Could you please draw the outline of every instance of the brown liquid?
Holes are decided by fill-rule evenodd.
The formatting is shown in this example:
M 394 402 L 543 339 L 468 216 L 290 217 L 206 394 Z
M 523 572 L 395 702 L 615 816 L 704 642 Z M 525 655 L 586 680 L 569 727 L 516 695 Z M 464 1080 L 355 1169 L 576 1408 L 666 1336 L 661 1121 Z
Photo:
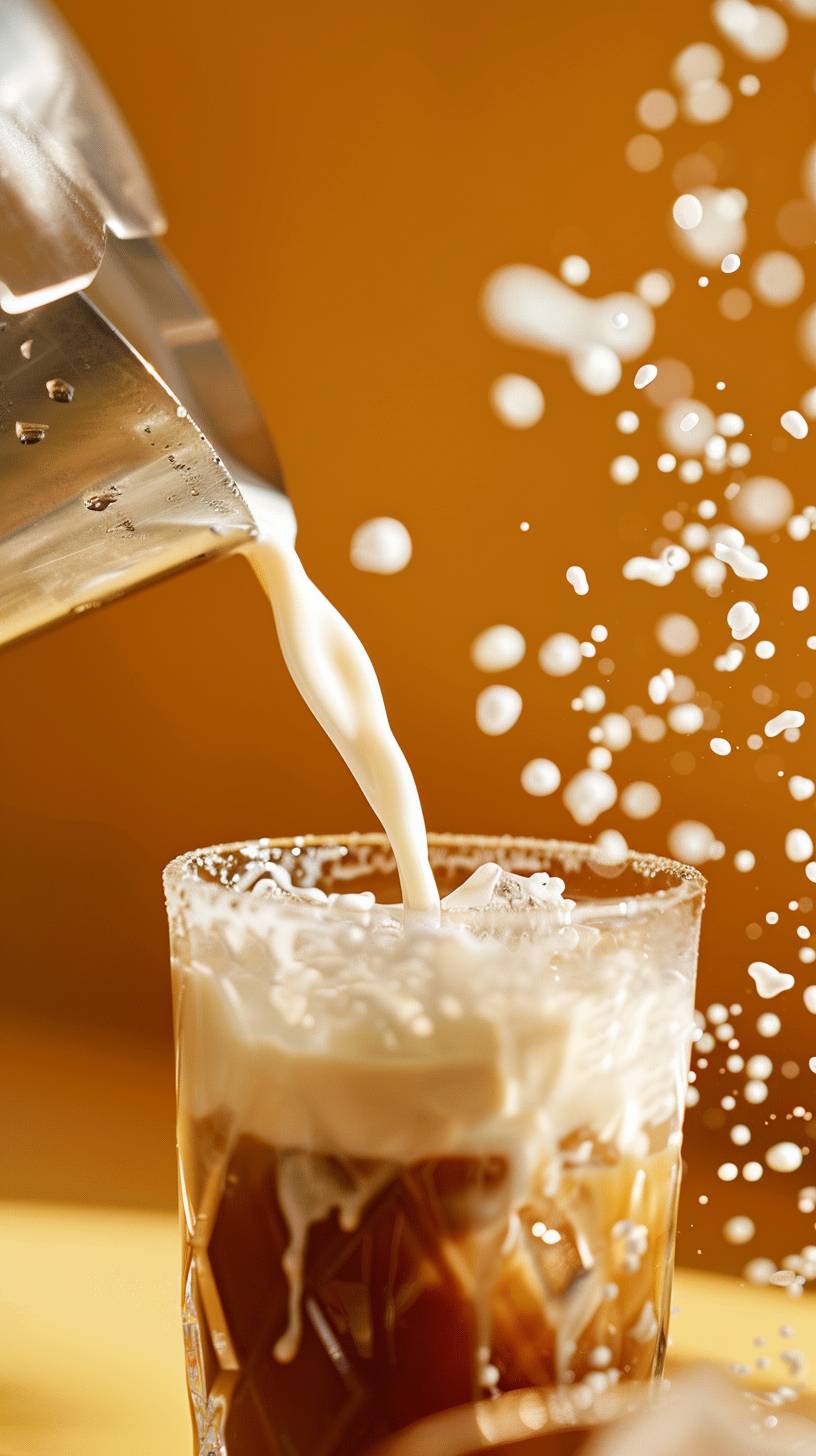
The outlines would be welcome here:
M 185 1252 L 185 1316 L 189 1382 L 201 1453 L 218 1453 L 222 1434 L 229 1456 L 358 1456 L 379 1446 L 387 1454 L 395 1434 L 438 1413 L 490 1399 L 498 1414 L 500 1392 L 553 1389 L 565 1381 L 605 1383 L 593 1370 L 607 1358 L 619 1381 L 646 1380 L 662 1366 L 677 1177 L 677 1157 L 667 1148 L 637 1162 L 596 1144 L 587 1158 L 587 1139 L 570 1139 L 585 1161 L 563 1169 L 557 1187 L 548 1194 L 540 1172 L 514 1226 L 508 1164 L 501 1158 L 445 1157 L 394 1170 L 372 1163 L 317 1159 L 337 1180 L 375 1177 L 377 1185 L 353 1230 L 342 1229 L 335 1211 L 311 1226 L 302 1262 L 302 1329 L 292 1359 L 284 1364 L 274 1351 L 289 1321 L 289 1283 L 282 1264 L 291 1235 L 278 1200 L 279 1152 L 251 1137 L 241 1137 L 230 1150 L 212 1120 L 188 1128 L 201 1180 L 196 1233 Z M 535 1431 L 513 1420 L 492 1442 L 481 1438 L 472 1448 L 513 1449 L 511 1442 Z M 456 1456 L 472 1447 L 451 1442 L 438 1449 Z M 558 1242 L 544 1243 L 542 1231 L 558 1232 Z M 633 1239 L 618 1225 L 637 1225 Z M 643 1319 L 647 1301 L 657 1317 Z M 429 1438 L 416 1448 L 431 1455 Z

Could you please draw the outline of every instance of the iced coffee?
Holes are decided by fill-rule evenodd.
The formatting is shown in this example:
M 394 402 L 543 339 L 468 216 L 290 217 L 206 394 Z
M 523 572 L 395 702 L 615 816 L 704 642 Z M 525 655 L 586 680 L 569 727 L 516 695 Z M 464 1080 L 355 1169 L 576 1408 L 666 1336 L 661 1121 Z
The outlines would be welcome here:
M 611 866 L 589 850 L 530 841 L 431 839 L 431 862 L 443 899 L 439 922 L 401 912 L 390 850 L 380 837 L 262 842 L 187 855 L 167 870 L 177 1035 L 179 1176 L 184 1238 L 183 1319 L 196 1451 L 211 1456 L 349 1456 L 417 1449 L 430 1453 L 451 1412 L 512 1410 L 519 1439 L 549 1423 L 589 1424 L 614 1389 L 658 1375 L 664 1355 L 702 880 L 695 872 L 645 856 Z

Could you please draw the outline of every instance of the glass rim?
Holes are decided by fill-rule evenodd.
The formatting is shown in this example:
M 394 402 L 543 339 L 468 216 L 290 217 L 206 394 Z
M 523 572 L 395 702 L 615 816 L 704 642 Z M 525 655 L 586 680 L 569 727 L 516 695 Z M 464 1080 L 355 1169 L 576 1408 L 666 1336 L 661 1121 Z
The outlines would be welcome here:
M 610 861 L 595 843 L 514 835 L 427 833 L 428 849 L 485 850 L 487 859 L 491 850 L 540 853 L 546 859 L 575 860 L 577 867 L 589 866 L 598 872 L 600 886 L 606 884 L 609 892 L 581 898 L 576 905 L 577 920 L 625 916 L 627 922 L 683 903 L 703 905 L 708 882 L 699 869 L 668 857 L 629 849 L 620 860 Z M 246 839 L 202 847 L 175 856 L 163 869 L 163 883 L 167 899 L 195 886 L 195 893 L 234 912 L 236 896 L 258 905 L 250 890 L 201 878 L 195 870 L 202 857 L 252 852 L 259 849 L 364 848 L 391 849 L 384 832 L 353 832 L 346 834 L 312 834 Z M 614 896 L 615 878 L 627 869 L 644 879 L 644 890 Z M 267 907 L 290 908 L 324 919 L 328 907 L 283 899 L 266 900 Z M 671 882 L 664 889 L 647 888 L 649 881 L 661 874 Z M 450 920 L 459 919 L 461 912 L 450 911 Z M 568 864 L 559 866 L 568 872 Z M 569 882 L 565 894 L 570 895 Z

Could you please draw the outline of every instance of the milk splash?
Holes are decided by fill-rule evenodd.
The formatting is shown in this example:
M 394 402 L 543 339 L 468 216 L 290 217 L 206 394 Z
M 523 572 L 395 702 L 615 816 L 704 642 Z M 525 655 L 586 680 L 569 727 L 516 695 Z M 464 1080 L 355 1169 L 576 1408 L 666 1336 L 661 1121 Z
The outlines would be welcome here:
M 428 858 L 426 828 L 416 784 L 407 761 L 391 729 L 377 675 L 366 650 L 346 620 L 310 580 L 296 552 L 292 525 L 284 526 L 272 493 L 250 485 L 243 489 L 260 529 L 259 539 L 243 549 L 273 609 L 281 649 L 290 674 L 304 700 L 348 766 L 386 833 L 397 863 L 406 911 L 438 918 L 439 898 Z
M 724 778 L 724 796 L 709 805 L 712 820 L 734 791 L 733 768 L 752 753 L 780 795 L 766 816 L 755 815 L 756 850 L 727 845 L 709 825 L 689 816 L 667 829 L 669 852 L 700 866 L 729 856 L 740 877 L 759 872 L 770 855 L 786 857 L 789 888 L 751 915 L 744 892 L 732 898 L 737 913 L 733 942 L 743 933 L 744 999 L 700 1011 L 687 1102 L 693 1108 L 707 1093 L 706 1127 L 726 1129 L 735 1148 L 762 1139 L 754 1158 L 720 1163 L 720 1184 L 749 1185 L 767 1176 L 806 1180 L 795 1207 L 808 1216 L 803 1247 L 775 1259 L 754 1256 L 743 1268 L 748 1282 L 778 1286 L 778 1298 L 797 1299 L 816 1278 L 816 1246 L 813 1242 L 813 1082 L 816 1058 L 756 1055 L 750 1041 L 782 1034 L 784 1015 L 801 1018 L 802 969 L 816 964 L 811 890 L 816 878 L 812 822 L 803 827 L 801 803 L 812 795 L 812 768 L 806 757 L 814 674 L 801 665 L 795 689 L 784 677 L 798 655 L 816 651 L 816 632 L 793 616 L 812 608 L 806 566 L 790 567 L 790 554 L 816 531 L 816 503 L 797 505 L 793 489 L 761 468 L 799 473 L 801 491 L 809 489 L 798 462 L 811 446 L 816 390 L 811 384 L 796 401 L 761 359 L 757 412 L 769 401 L 769 434 L 741 406 L 723 411 L 720 396 L 730 386 L 718 363 L 696 399 L 692 360 L 661 357 L 653 313 L 681 288 L 707 290 L 707 305 L 733 328 L 757 308 L 790 309 L 789 347 L 812 369 L 816 364 L 816 305 L 802 307 L 816 198 L 816 149 L 809 142 L 802 158 L 799 197 L 773 194 L 781 176 L 766 156 L 762 199 L 751 200 L 733 172 L 737 150 L 723 125 L 715 143 L 698 147 L 670 131 L 679 116 L 701 128 L 763 103 L 752 100 L 767 83 L 752 74 L 739 76 L 740 58 L 769 65 L 793 42 L 812 46 L 812 32 L 797 32 L 797 22 L 816 18 L 816 6 L 789 0 L 787 21 L 775 9 L 743 0 L 714 0 L 712 38 L 685 46 L 634 107 L 646 135 L 631 138 L 624 155 L 633 171 L 650 172 L 664 163 L 671 179 L 653 198 L 677 257 L 677 277 L 653 266 L 634 284 L 641 313 L 622 300 L 592 300 L 574 291 L 590 278 L 589 263 L 576 277 L 562 270 L 564 284 L 522 261 L 500 269 L 487 281 L 480 304 L 491 332 L 524 348 L 567 358 L 578 386 L 595 395 L 617 391 L 616 423 L 632 452 L 613 456 L 608 470 L 614 485 L 639 497 L 627 510 L 651 510 L 639 488 L 660 494 L 653 539 L 641 554 L 619 562 L 625 592 L 638 593 L 645 613 L 657 595 L 653 633 L 659 650 L 672 659 L 695 653 L 694 674 L 652 664 L 643 674 L 643 703 L 615 704 L 614 650 L 607 670 L 595 657 L 594 643 L 566 630 L 558 635 L 575 644 L 569 671 L 597 668 L 604 689 L 569 687 L 572 709 L 592 716 L 583 765 L 549 764 L 543 791 L 525 767 L 521 781 L 528 793 L 560 792 L 573 821 L 586 826 L 617 808 L 630 817 L 644 817 L 660 796 L 620 778 L 615 756 L 635 740 L 664 747 L 673 775 L 689 775 L 713 756 Z M 775 1221 L 752 1219 L 725 1198 L 718 1221 L 728 1244 L 780 1238 Z M 753 667 L 781 658 L 778 680 L 754 673 L 747 686 L 752 731 L 738 731 L 737 698 Z M 781 244 L 759 254 L 752 244 L 752 220 L 773 216 Z M 640 401 L 657 412 L 658 448 L 639 446 Z M 776 1404 L 794 1399 L 805 1366 L 802 1359 L 767 1400 Z M 685 610 L 692 589 L 724 605 L 695 621 Z M 738 1099 L 759 1110 L 772 1086 L 775 1110 L 748 1129 Z M 665 607 L 683 572 L 690 578 L 682 613 Z M 594 602 L 600 601 L 602 572 L 589 562 Z M 804 990 L 805 1008 L 816 1014 L 816 986 Z M 683 798 L 694 799 L 695 778 L 682 777 Z M 538 656 L 542 669 L 553 675 L 546 641 Z M 695 1215 L 695 1245 L 703 1240 L 704 1214 Z M 784 626 L 785 642 L 770 639 L 771 623 Z M 629 320 L 622 337 L 615 333 L 618 312 Z M 759 960 L 769 928 L 777 937 Z M 595 373 L 578 367 L 591 353 Z M 715 641 L 704 619 L 716 616 Z

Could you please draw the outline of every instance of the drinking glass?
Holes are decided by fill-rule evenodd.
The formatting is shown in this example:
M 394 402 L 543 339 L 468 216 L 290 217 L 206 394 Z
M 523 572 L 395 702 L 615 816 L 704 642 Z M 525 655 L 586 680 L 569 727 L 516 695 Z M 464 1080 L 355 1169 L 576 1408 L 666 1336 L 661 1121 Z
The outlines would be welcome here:
M 665 1351 L 698 938 L 705 883 L 698 871 L 657 857 L 630 853 L 615 864 L 593 847 L 528 839 L 430 836 L 430 858 L 443 901 L 440 924 L 402 913 L 393 857 L 379 834 L 339 839 L 309 837 L 221 846 L 183 855 L 165 870 L 173 968 L 178 1108 L 178 1164 L 183 1237 L 182 1305 L 188 1384 L 197 1456 L 425 1456 L 535 1448 L 543 1433 L 560 1432 L 558 1451 L 661 1373 Z M 445 897 L 482 865 L 482 895 Z

